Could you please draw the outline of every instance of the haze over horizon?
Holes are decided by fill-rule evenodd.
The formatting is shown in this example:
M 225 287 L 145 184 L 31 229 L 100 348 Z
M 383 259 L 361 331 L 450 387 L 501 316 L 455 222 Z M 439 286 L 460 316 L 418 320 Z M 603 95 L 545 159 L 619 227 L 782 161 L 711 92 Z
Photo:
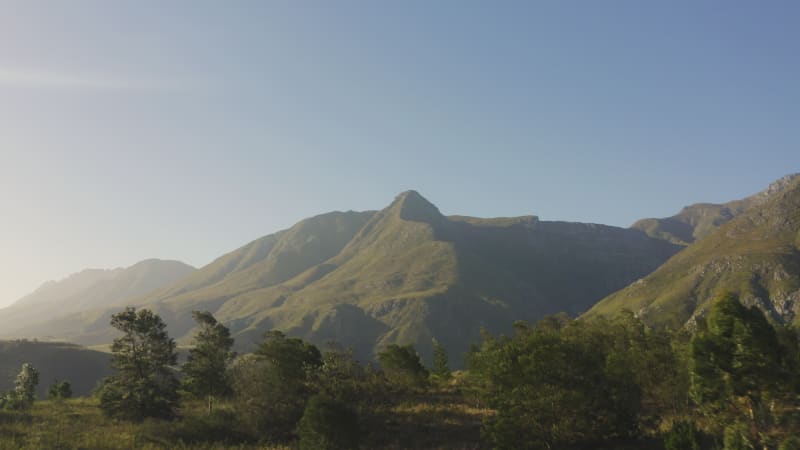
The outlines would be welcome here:
M 592 222 L 627 227 L 640 218 L 669 216 L 692 202 L 725 202 L 754 194 L 782 175 L 800 171 L 800 59 L 800 3 L 753 4 L 698 2 L 591 4 L 507 2 L 502 7 L 474 2 L 406 2 L 402 4 L 296 2 L 51 2 L 5 1 L 0 23 L 0 231 L 0 307 L 10 303 L 51 279 L 59 279 L 88 267 L 115 268 L 149 258 L 177 259 L 198 267 L 255 238 L 283 229 L 306 217 L 333 210 L 364 210 L 385 208 L 399 192 L 414 188 L 446 213 L 489 217 L 534 214 L 544 219 Z

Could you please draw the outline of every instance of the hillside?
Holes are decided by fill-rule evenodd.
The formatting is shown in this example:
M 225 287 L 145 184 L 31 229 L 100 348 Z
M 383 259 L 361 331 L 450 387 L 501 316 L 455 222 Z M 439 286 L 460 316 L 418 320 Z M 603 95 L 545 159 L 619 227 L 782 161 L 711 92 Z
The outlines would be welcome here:
M 721 291 L 737 292 L 745 303 L 759 305 L 774 321 L 797 324 L 800 311 L 800 179 L 794 177 L 783 189 L 773 192 L 763 202 L 750 208 L 673 257 L 655 272 L 606 298 L 590 310 L 587 315 L 608 314 L 624 309 L 630 309 L 652 324 L 678 327 L 707 310 L 711 298 Z
M 48 387 L 56 380 L 70 381 L 74 396 L 88 396 L 96 386 L 99 381 L 111 374 L 110 358 L 109 354 L 91 350 L 71 344 L 59 342 L 37 342 L 25 340 L 14 341 L 0 341 L 0 391 L 5 391 L 13 389 L 16 376 L 24 363 L 30 363 L 39 371 L 39 384 L 37 391 L 39 398 L 45 398 Z
M 606 295 L 655 269 L 681 247 L 645 235 L 639 231 L 592 224 L 540 221 L 535 217 L 484 219 L 442 215 L 436 207 L 413 190 L 399 195 L 391 205 L 378 212 L 333 212 L 302 221 L 290 229 L 261 238 L 222 257 L 178 283 L 133 302 L 155 309 L 169 325 L 171 334 L 188 343 L 192 333 L 191 310 L 208 309 L 233 330 L 240 350 L 250 350 L 266 329 L 277 328 L 321 345 L 332 339 L 354 348 L 361 357 L 371 357 L 377 349 L 389 343 L 414 343 L 427 357 L 434 337 L 448 348 L 456 365 L 470 343 L 478 340 L 481 326 L 495 332 L 507 332 L 514 320 L 533 320 L 559 311 L 578 314 Z M 83 311 L 25 330 L 32 335 L 50 330 L 60 337 L 84 344 L 108 343 L 114 335 L 107 322 L 115 309 Z
M 633 224 L 631 228 L 642 230 L 650 236 L 682 245 L 688 245 L 710 234 L 720 226 L 753 207 L 762 204 L 775 194 L 795 186 L 800 178 L 800 174 L 790 174 L 774 182 L 766 189 L 750 197 L 721 204 L 705 203 L 694 204 L 683 208 L 678 214 L 670 217 L 658 219 L 654 218 L 642 219 Z
M 109 270 L 89 269 L 70 276 L 63 280 L 47 282 L 35 291 L 7 307 L 0 310 L 0 335 L 7 336 L 18 335 L 35 323 L 41 323 L 43 319 L 62 316 L 76 312 L 122 304 L 129 300 L 151 292 L 184 278 L 197 269 L 181 262 L 150 259 L 138 263 L 127 268 L 120 268 Z M 52 334 L 46 333 L 34 337 L 46 337 Z

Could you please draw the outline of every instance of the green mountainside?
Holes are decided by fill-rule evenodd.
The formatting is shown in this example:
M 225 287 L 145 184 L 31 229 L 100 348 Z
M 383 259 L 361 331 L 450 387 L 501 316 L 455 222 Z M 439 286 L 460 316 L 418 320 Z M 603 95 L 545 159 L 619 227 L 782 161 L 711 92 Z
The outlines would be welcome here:
M 110 354 L 99 352 L 63 342 L 39 342 L 24 340 L 0 341 L 0 391 L 7 391 L 14 388 L 14 381 L 24 363 L 30 363 L 39 371 L 39 383 L 37 390 L 38 398 L 45 398 L 48 387 L 56 380 L 70 382 L 74 396 L 89 396 L 100 380 L 111 374 Z
M 352 348 L 363 358 L 372 357 L 377 349 L 391 343 L 412 343 L 428 358 L 433 338 L 445 345 L 457 365 L 469 344 L 478 340 L 482 326 L 494 332 L 507 332 L 515 320 L 533 320 L 556 312 L 580 313 L 605 296 L 652 271 L 681 248 L 677 245 L 647 236 L 640 231 L 593 224 L 539 221 L 536 217 L 485 219 L 442 215 L 437 208 L 413 190 L 399 195 L 389 207 L 377 212 L 335 212 L 307 219 L 291 228 L 260 239 L 226 255 L 172 286 L 128 302 L 155 309 L 170 326 L 170 334 L 187 343 L 191 338 L 193 325 L 190 312 L 199 309 L 208 310 L 232 329 L 240 350 L 250 350 L 267 329 L 278 329 L 321 345 L 333 340 Z M 109 343 L 114 335 L 108 324 L 113 309 L 83 311 L 25 329 L 29 336 L 49 331 L 59 337 L 85 344 Z
M 795 185 L 800 174 L 790 174 L 774 182 L 766 189 L 750 197 L 721 204 L 705 203 L 699 203 L 685 207 L 677 214 L 670 217 L 657 219 L 653 218 L 642 219 L 633 224 L 631 228 L 642 230 L 650 236 L 666 240 L 681 245 L 688 245 L 706 236 L 723 224 L 738 216 L 752 207 L 762 204 L 773 195 Z
M 707 311 L 711 298 L 725 290 L 738 294 L 744 303 L 757 305 L 774 320 L 784 323 L 799 323 L 800 311 L 800 177 L 784 178 L 781 188 L 773 190 L 758 203 L 677 254 L 652 274 L 609 296 L 592 308 L 586 315 L 609 314 L 625 309 L 630 309 L 651 324 L 678 327 Z
M 87 269 L 58 282 L 54 281 L 46 283 L 32 293 L 22 298 L 13 304 L 0 310 L 0 335 L 11 336 L 20 334 L 30 326 L 49 318 L 63 316 L 71 313 L 109 306 L 143 295 L 182 279 L 197 269 L 180 262 L 149 259 L 126 268 L 120 268 L 109 270 Z M 42 338 L 52 334 L 45 332 L 34 337 Z

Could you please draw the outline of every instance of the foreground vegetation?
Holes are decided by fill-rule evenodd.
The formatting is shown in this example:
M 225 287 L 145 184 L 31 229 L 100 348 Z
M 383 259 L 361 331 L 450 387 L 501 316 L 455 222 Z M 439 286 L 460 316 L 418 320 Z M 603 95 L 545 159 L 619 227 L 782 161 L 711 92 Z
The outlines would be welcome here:
M 149 311 L 129 308 L 113 317 L 112 322 L 123 334 L 112 346 L 115 374 L 96 390 L 94 398 L 70 399 L 69 385 L 62 382 L 50 386 L 51 401 L 33 401 L 37 372 L 27 364 L 18 375 L 15 390 L 5 395 L 0 416 L 0 448 L 154 448 L 294 448 L 305 449 L 404 448 L 594 449 L 800 449 L 800 353 L 797 330 L 771 325 L 758 309 L 744 307 L 733 294 L 718 297 L 707 317 L 698 321 L 696 334 L 649 329 L 630 312 L 612 319 L 576 320 L 556 315 L 534 324 L 518 323 L 512 336 L 486 336 L 469 352 L 467 370 L 451 373 L 444 348 L 434 341 L 434 365 L 427 369 L 412 346 L 389 345 L 377 357 L 378 365 L 360 363 L 349 350 L 330 344 L 325 350 L 277 331 L 268 332 L 255 354 L 234 357 L 229 331 L 208 313 L 195 313 L 200 329 L 188 359 L 180 371 L 176 370 L 175 345 L 160 318 Z
M 268 438 L 249 435 L 237 421 L 235 404 L 228 401 L 221 402 L 211 416 L 207 415 L 207 405 L 202 401 L 187 401 L 183 403 L 180 416 L 176 420 L 148 419 L 139 422 L 121 421 L 109 418 L 102 414 L 98 400 L 93 398 L 81 398 L 62 401 L 37 401 L 31 409 L 22 411 L 0 411 L 0 450 L 81 449 L 204 449 L 212 450 L 235 449 L 296 449 L 299 444 L 297 440 L 278 442 Z M 385 448 L 390 449 L 421 448 L 463 449 L 479 448 L 481 420 L 491 412 L 464 403 L 459 396 L 446 392 L 426 394 L 377 407 L 366 417 L 362 418 L 359 441 L 360 448 Z

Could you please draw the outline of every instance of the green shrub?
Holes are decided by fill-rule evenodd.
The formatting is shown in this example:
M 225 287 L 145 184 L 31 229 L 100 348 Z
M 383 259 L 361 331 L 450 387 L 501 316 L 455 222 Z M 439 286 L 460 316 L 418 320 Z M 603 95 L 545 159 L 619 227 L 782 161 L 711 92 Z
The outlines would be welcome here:
M 297 429 L 300 440 L 300 450 L 346 450 L 358 448 L 359 438 L 359 429 L 357 415 L 344 404 L 321 396 L 315 396 L 310 399 L 306 407 Z
M 158 420 L 147 420 L 142 427 L 147 440 L 154 442 L 163 442 L 170 443 L 179 442 L 196 445 L 204 443 L 209 444 L 234 444 L 249 441 L 248 437 L 240 431 L 235 414 L 231 410 L 217 409 L 208 414 L 200 415 L 188 415 L 184 417 L 180 421 L 166 422 Z
M 61 400 L 68 399 L 72 397 L 72 391 L 71 384 L 67 381 L 60 381 L 56 380 L 48 389 L 48 399 L 53 400 Z

